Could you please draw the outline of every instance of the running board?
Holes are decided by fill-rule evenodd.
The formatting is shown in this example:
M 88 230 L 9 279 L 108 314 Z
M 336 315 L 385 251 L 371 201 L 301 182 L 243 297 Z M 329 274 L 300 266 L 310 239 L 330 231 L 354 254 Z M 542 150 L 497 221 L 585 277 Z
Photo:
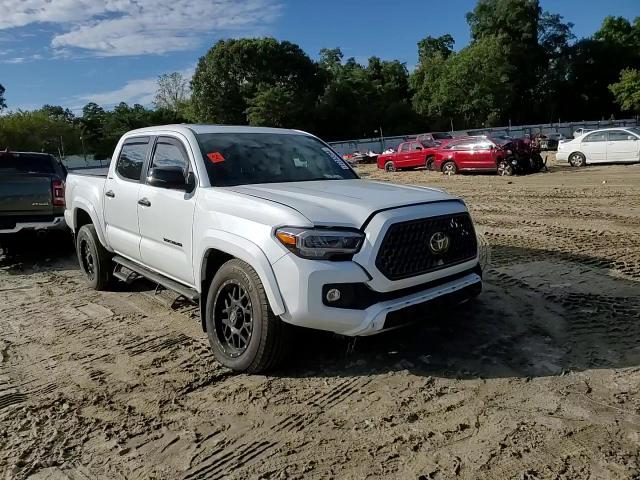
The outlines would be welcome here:
M 181 284 L 175 281 L 136 263 L 120 256 L 116 256 L 112 259 L 115 263 L 132 271 L 139 275 L 148 279 L 166 288 L 174 291 L 178 293 L 194 303 L 198 302 L 200 295 L 196 290 Z

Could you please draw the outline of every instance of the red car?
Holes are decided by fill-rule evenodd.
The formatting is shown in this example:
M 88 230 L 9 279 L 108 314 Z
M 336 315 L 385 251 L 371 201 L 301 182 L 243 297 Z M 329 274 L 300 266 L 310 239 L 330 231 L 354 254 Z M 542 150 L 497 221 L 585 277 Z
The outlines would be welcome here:
M 497 172 L 499 167 L 504 159 L 506 153 L 501 146 L 502 142 L 498 139 L 494 140 L 489 137 L 481 136 L 483 137 L 470 137 L 458 138 L 441 147 L 436 153 L 434 164 L 434 170 L 439 170 L 447 174 L 454 174 L 460 171 L 490 171 Z
M 418 141 L 409 141 L 399 145 L 397 152 L 382 154 L 378 156 L 377 163 L 378 168 L 383 169 L 390 172 L 402 169 L 406 169 L 420 167 L 430 168 L 436 157 L 436 153 L 439 147 L 435 145 L 429 147 Z
M 447 174 L 454 174 L 460 171 L 482 171 L 493 172 L 503 175 L 537 173 L 543 168 L 544 162 L 538 151 L 525 141 L 506 136 L 476 136 L 455 139 L 437 150 L 433 168 Z

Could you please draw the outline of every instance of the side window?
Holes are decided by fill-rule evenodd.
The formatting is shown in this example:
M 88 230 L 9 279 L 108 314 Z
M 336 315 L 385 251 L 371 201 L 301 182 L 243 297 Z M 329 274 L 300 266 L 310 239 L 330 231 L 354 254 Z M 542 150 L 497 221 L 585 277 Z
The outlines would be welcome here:
M 471 151 L 476 143 L 475 139 L 470 141 L 468 140 L 466 141 L 462 141 L 455 144 L 450 147 L 454 150 L 461 151 Z
M 178 167 L 186 174 L 189 169 L 189 162 L 183 150 L 179 145 L 178 141 L 169 138 L 161 137 L 157 141 L 150 168 L 159 167 Z
M 416 142 L 411 145 L 411 149 L 415 151 L 419 151 L 423 149 L 423 148 L 421 144 Z
M 609 141 L 622 141 L 633 140 L 635 137 L 631 134 L 627 132 L 619 130 L 608 131 L 609 137 Z
M 140 138 L 133 138 L 126 141 L 122 148 L 116 164 L 116 172 L 122 177 L 129 180 L 139 181 L 146 157 L 149 144 L 149 137 Z
M 491 143 L 487 141 L 482 141 L 475 144 L 474 147 L 475 150 L 489 150 L 491 146 Z
M 409 143 L 406 143 L 402 144 L 399 151 L 402 152 L 406 152 L 410 151 L 410 145 Z
M 597 132 L 586 135 L 582 141 L 583 142 L 605 142 L 607 139 L 607 132 Z

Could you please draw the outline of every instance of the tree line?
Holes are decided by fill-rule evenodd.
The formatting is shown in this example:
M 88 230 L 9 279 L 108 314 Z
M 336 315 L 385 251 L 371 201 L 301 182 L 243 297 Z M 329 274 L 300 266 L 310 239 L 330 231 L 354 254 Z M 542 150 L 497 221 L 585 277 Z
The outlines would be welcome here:
M 121 103 L 111 111 L 89 102 L 78 116 L 63 107 L 46 105 L 37 111 L 9 113 L 0 117 L 0 146 L 62 154 L 89 152 L 101 158 L 109 156 L 119 137 L 128 130 L 149 125 L 186 122 L 256 125 L 305 129 L 329 140 L 335 140 L 426 131 L 488 127 L 497 125 L 589 120 L 640 114 L 640 16 L 632 22 L 622 17 L 606 17 L 598 31 L 589 38 L 575 39 L 571 25 L 559 15 L 541 9 L 538 0 L 479 0 L 474 10 L 466 14 L 471 34 L 471 43 L 456 52 L 453 36 L 426 37 L 417 44 L 418 63 L 411 72 L 403 62 L 370 57 L 365 66 L 352 58 L 345 59 L 340 48 L 323 49 L 315 61 L 295 43 L 268 38 L 220 39 L 199 61 L 190 84 L 179 72 L 160 76 L 154 108 Z M 6 105 L 0 84 L 0 110 Z

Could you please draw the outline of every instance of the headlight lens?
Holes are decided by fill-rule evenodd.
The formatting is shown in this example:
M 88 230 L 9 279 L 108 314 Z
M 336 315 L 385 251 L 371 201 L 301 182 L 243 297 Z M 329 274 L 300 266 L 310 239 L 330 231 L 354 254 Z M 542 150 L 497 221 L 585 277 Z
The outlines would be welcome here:
M 300 257 L 310 259 L 331 259 L 348 258 L 357 252 L 360 248 L 364 239 L 364 235 L 360 232 L 344 230 L 321 229 L 289 227 L 283 227 L 276 230 L 275 235 L 278 240 L 290 251 Z

